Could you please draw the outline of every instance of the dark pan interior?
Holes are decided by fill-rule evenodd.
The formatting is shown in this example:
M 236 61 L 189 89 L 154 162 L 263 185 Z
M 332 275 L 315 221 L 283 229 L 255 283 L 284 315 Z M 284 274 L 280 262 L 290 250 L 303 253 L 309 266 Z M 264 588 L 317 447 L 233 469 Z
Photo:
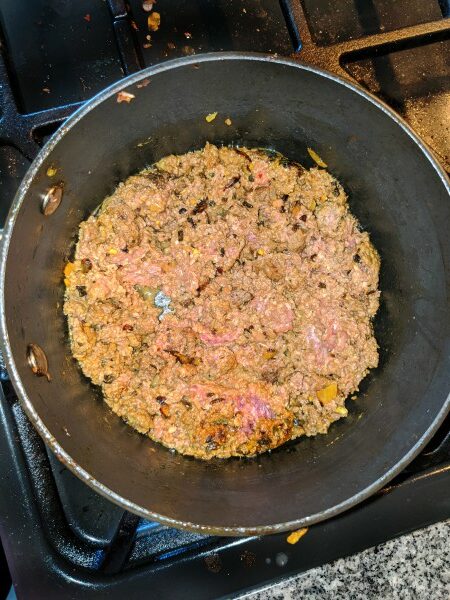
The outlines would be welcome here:
M 5 275 L 5 319 L 17 374 L 16 384 L 29 410 L 32 405 L 46 428 L 75 463 L 143 515 L 174 519 L 181 525 L 220 528 L 292 527 L 293 523 L 324 518 L 352 504 L 377 487 L 419 443 L 442 412 L 448 391 L 449 355 L 448 334 L 449 312 L 447 304 L 449 196 L 443 179 L 416 141 L 390 115 L 357 91 L 332 78 L 292 63 L 253 57 L 220 57 L 180 61 L 134 78 L 127 89 L 136 96 L 129 104 L 116 102 L 118 87 L 73 124 L 57 132 L 58 142 L 43 153 L 33 178 L 25 182 L 8 253 Z M 165 155 L 200 148 L 206 142 L 270 147 L 310 167 L 307 145 L 315 149 L 348 191 L 352 208 L 370 235 L 382 258 L 381 282 L 382 304 L 375 325 L 381 353 L 381 366 L 366 378 L 356 401 L 347 401 L 351 416 L 333 425 L 328 435 L 302 439 L 256 459 L 203 462 L 174 454 L 137 433 L 112 414 L 80 372 L 70 354 L 62 310 L 62 270 L 73 249 L 78 225 L 121 180 Z M 47 353 L 53 382 L 32 375 L 24 359 L 28 342 L 39 343 Z M 57 179 L 65 182 L 63 203 L 50 218 L 40 213 L 41 196 Z M 51 181 L 45 173 L 51 165 L 59 170 Z M 218 110 L 217 119 L 207 124 L 205 114 Z M 148 86 L 137 87 L 138 80 L 148 78 Z M 227 116 L 233 121 L 230 127 L 223 123 Z

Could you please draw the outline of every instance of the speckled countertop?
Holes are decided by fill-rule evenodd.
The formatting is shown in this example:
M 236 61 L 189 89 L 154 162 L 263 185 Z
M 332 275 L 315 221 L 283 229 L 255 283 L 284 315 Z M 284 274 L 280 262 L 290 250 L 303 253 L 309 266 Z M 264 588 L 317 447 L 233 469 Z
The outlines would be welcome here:
M 246 600 L 450 600 L 450 520 L 448 520 L 390 541 L 350 557 L 316 568 L 272 586 L 240 596 L 239 599 Z

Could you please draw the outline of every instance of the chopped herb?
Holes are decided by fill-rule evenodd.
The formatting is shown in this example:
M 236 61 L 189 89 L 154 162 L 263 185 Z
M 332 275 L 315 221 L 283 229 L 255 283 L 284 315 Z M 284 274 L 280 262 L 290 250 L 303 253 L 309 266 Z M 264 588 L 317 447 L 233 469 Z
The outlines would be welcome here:
M 193 216 L 194 215 L 199 214 L 206 210 L 208 203 L 206 199 L 201 199 L 203 200 L 199 201 L 192 211 Z
M 251 162 L 251 157 L 245 152 L 239 148 L 235 148 L 235 152 L 244 157 L 247 161 Z
M 236 176 L 232 178 L 226 186 L 225 184 L 224 190 L 230 189 L 232 187 L 237 184 L 240 180 L 240 176 Z

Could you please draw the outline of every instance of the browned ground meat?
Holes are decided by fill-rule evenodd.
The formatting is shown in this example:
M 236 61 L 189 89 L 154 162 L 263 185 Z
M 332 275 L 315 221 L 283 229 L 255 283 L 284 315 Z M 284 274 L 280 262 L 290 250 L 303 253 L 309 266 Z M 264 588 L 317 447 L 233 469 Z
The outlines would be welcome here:
M 259 150 L 222 148 L 207 144 L 204 150 L 166 158 L 122 184 L 103 203 L 100 210 L 81 224 L 74 262 L 66 265 L 66 296 L 64 310 L 68 318 L 73 353 L 86 376 L 101 387 L 107 404 L 134 428 L 172 449 L 204 459 L 262 453 L 298 436 L 325 433 L 332 422 L 348 414 L 343 402 L 379 359 L 371 322 L 379 304 L 378 280 L 379 256 L 348 210 L 345 190 L 326 170 L 315 168 L 308 170 Z

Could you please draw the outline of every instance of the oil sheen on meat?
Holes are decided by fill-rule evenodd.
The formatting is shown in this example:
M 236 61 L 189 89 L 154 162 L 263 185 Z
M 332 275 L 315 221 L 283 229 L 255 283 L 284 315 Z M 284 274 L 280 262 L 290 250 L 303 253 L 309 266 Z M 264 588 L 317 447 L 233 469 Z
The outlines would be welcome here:
M 378 366 L 378 350 L 371 323 L 379 305 L 379 256 L 348 207 L 346 194 L 339 182 L 324 169 L 314 168 L 308 170 L 277 155 L 255 149 L 218 147 L 208 143 L 202 150 L 164 158 L 155 165 L 126 180 L 103 203 L 99 210 L 80 225 L 74 261 L 65 267 L 66 292 L 64 310 L 68 319 L 72 351 L 84 374 L 102 389 L 105 402 L 134 429 L 178 452 L 204 459 L 215 457 L 251 456 L 274 448 L 299 436 L 326 433 L 331 423 L 346 416 L 345 399 L 356 390 L 369 369 Z

